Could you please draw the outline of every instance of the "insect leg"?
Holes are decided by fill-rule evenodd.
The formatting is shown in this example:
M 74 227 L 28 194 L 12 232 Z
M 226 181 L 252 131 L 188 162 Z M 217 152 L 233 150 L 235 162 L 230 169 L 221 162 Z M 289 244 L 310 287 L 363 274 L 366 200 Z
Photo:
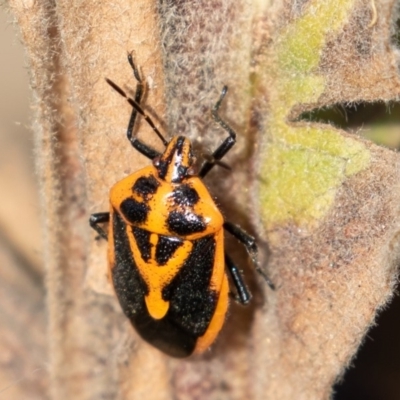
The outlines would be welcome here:
M 225 252 L 225 263 L 228 270 L 232 279 L 232 281 L 236 289 L 236 294 L 235 299 L 243 305 L 247 305 L 251 298 L 251 296 L 248 290 L 244 281 L 241 273 L 237 267 L 233 262 L 229 256 Z
M 260 266 L 258 260 L 258 250 L 255 239 L 246 232 L 241 228 L 229 222 L 224 222 L 224 228 L 233 236 L 244 245 L 251 258 L 255 268 L 258 273 L 263 276 L 263 277 L 271 289 L 275 289 L 274 285 L 269 278 L 265 272 Z
M 95 213 L 90 216 L 89 223 L 92 228 L 103 238 L 107 240 L 107 234 L 104 230 L 99 224 L 109 222 L 110 218 L 110 213 L 108 212 L 103 212 L 99 213 Z
M 236 134 L 232 128 L 224 121 L 220 117 L 218 114 L 218 111 L 223 100 L 228 90 L 227 86 L 223 86 L 220 97 L 214 106 L 212 110 L 212 116 L 215 121 L 226 131 L 227 131 L 229 135 L 217 149 L 213 152 L 212 157 L 212 161 L 206 161 L 203 165 L 200 171 L 199 176 L 202 178 L 221 160 L 234 145 L 236 141 Z

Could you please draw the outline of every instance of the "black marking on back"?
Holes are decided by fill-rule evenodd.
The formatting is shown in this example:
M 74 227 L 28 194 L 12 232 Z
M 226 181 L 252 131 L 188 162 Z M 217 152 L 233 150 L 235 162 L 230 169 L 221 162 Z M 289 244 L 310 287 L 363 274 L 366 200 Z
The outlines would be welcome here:
M 216 244 L 213 236 L 210 235 L 193 242 L 193 248 L 188 259 L 185 262 L 181 269 L 171 283 L 162 290 L 163 299 L 170 301 L 170 308 L 168 315 L 179 322 L 183 329 L 187 330 L 199 337 L 203 335 L 207 329 L 214 314 L 218 299 L 218 294 L 214 291 L 210 289 L 210 284 L 212 273 L 214 267 L 215 251 Z
M 199 336 L 204 333 L 209 325 L 217 303 L 217 295 L 209 287 L 213 266 L 215 247 L 215 240 L 210 236 L 194 241 L 194 246 L 190 256 L 176 277 L 163 291 L 163 296 L 170 299 L 170 308 L 166 316 L 160 320 L 155 320 L 149 315 L 143 298 L 148 291 L 146 284 L 141 277 L 132 254 L 127 233 L 127 225 L 118 213 L 114 211 L 112 219 L 114 236 L 115 263 L 112 272 L 112 278 L 115 290 L 123 311 L 142 338 L 160 350 L 171 356 L 180 358 L 189 356 L 193 353 Z
M 126 229 L 127 225 L 118 213 L 114 211 L 112 220 L 113 228 L 113 234 L 115 257 L 115 263 L 112 271 L 112 275 L 114 286 L 123 310 L 127 314 L 134 315 L 142 306 L 144 296 L 148 291 L 147 285 L 141 277 L 134 262 Z M 129 287 L 129 293 L 126 292 Z
M 155 255 L 157 264 L 161 266 L 165 265 L 170 258 L 172 257 L 175 252 L 184 242 L 178 238 L 161 235 L 159 235 L 156 249 L 156 253 Z
M 142 223 L 146 221 L 148 213 L 151 210 L 147 204 L 139 202 L 132 198 L 127 198 L 123 200 L 120 206 L 120 211 L 129 222 L 133 224 L 136 223 Z
M 186 206 L 193 206 L 198 202 L 200 198 L 196 190 L 187 184 L 182 184 L 177 187 L 173 190 L 172 197 L 175 203 L 179 205 Z
M 150 175 L 151 176 L 142 177 L 138 178 L 136 182 L 134 184 L 132 188 L 132 191 L 140 196 L 147 201 L 148 201 L 157 190 L 157 189 L 160 185 L 160 184 L 154 176 Z
M 187 173 L 188 167 L 187 167 L 183 165 L 178 165 L 177 168 L 178 174 L 178 178 L 175 179 L 174 182 L 179 182 L 185 177 Z M 176 143 L 176 151 L 178 156 L 181 156 L 182 154 L 183 146 L 185 142 L 185 137 L 181 136 L 179 136 Z
M 166 223 L 169 230 L 181 236 L 192 234 L 204 231 L 207 227 L 203 217 L 188 211 L 187 212 L 173 211 L 169 213 Z
M 143 259 L 143 260 L 147 262 L 150 258 L 151 254 L 151 248 L 152 246 L 150 242 L 150 232 L 147 231 L 137 227 L 133 226 L 132 228 L 132 232 L 140 252 Z
M 172 161 L 172 160 L 174 153 L 175 152 L 171 151 L 167 158 L 162 157 L 159 161 L 156 167 L 158 172 L 158 175 L 160 179 L 165 179 L 166 175 L 167 175 L 168 169 Z
M 158 163 L 156 167 L 158 171 L 158 175 L 160 179 L 165 179 L 171 164 L 175 151 L 179 157 L 182 153 L 183 147 L 185 141 L 185 137 L 179 136 L 176 142 L 174 147 L 170 149 L 170 152 L 167 157 L 162 156 Z M 188 168 L 182 165 L 175 165 L 171 168 L 177 168 L 178 172 L 178 178 L 175 179 L 174 182 L 179 182 L 186 176 Z
M 185 137 L 181 136 L 179 136 L 177 140 L 175 148 L 178 155 L 181 156 L 182 154 L 183 145 L 185 141 Z

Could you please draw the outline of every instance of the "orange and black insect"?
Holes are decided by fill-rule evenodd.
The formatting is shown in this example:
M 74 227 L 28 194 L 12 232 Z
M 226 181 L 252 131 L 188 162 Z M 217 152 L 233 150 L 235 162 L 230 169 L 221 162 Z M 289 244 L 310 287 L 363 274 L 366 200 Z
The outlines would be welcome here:
M 256 241 L 239 227 L 225 220 L 202 181 L 206 175 L 226 154 L 235 144 L 236 134 L 217 114 L 227 90 L 225 86 L 212 111 L 213 118 L 229 135 L 212 155 L 212 160 L 204 163 L 198 175 L 194 173 L 192 148 L 190 140 L 183 136 L 176 136 L 167 141 L 140 105 L 143 93 L 143 82 L 130 54 L 128 59 L 138 83 L 134 100 L 112 81 L 106 80 L 117 92 L 124 96 L 133 108 L 127 131 L 127 137 L 134 148 L 152 161 L 151 165 L 132 174 L 115 184 L 110 190 L 110 211 L 91 215 L 90 225 L 102 237 L 109 240 L 108 256 L 111 278 L 122 309 L 142 338 L 160 350 L 173 357 L 185 357 L 205 351 L 214 341 L 224 323 L 229 301 L 229 286 L 226 270 L 230 273 L 231 280 L 236 289 L 236 299 L 242 304 L 247 304 L 251 297 L 239 270 L 224 251 L 224 229 L 238 239 L 246 248 L 258 272 L 272 285 L 258 264 Z M 133 135 L 136 118 L 139 112 L 161 140 L 166 148 L 162 154 L 149 147 Z M 102 228 L 102 223 L 108 223 L 108 233 Z

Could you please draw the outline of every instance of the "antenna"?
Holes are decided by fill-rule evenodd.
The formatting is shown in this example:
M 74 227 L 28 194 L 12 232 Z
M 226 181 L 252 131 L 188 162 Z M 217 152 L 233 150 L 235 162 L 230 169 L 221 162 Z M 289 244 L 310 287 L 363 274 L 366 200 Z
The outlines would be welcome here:
M 150 116 L 146 114 L 139 104 L 136 102 L 131 98 L 116 84 L 112 81 L 110 79 L 106 78 L 106 82 L 116 91 L 127 100 L 129 104 L 139 112 L 154 131 L 166 147 L 169 144 L 155 125 Z

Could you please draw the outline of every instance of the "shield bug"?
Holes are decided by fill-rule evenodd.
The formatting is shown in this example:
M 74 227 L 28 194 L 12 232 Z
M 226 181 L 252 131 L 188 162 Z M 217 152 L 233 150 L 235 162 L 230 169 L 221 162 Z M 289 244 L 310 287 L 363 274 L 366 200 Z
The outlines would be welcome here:
M 129 53 L 128 59 L 137 83 L 134 99 L 130 98 L 120 87 L 107 78 L 107 83 L 128 101 L 132 108 L 126 136 L 134 148 L 152 161 L 152 165 L 133 173 L 115 184 L 110 191 L 110 211 L 90 215 L 90 225 L 100 236 L 109 242 L 108 258 L 111 278 L 122 309 L 142 338 L 160 350 L 173 357 L 185 357 L 203 352 L 213 343 L 224 323 L 229 301 L 228 271 L 236 291 L 235 299 L 242 304 L 247 304 L 251 297 L 239 270 L 224 250 L 224 229 L 246 247 L 256 269 L 272 287 L 271 282 L 259 266 L 255 239 L 237 226 L 225 220 L 209 193 L 202 180 L 235 144 L 236 135 L 232 128 L 220 118 L 218 111 L 227 91 L 226 85 L 212 111 L 212 118 L 228 133 L 227 137 L 213 153 L 211 160 L 205 161 L 198 174 L 194 174 L 193 165 L 194 159 L 191 142 L 185 136 L 176 136 L 167 141 L 141 106 L 144 85 L 138 69 Z M 165 151 L 160 153 L 148 146 L 132 134 L 138 113 L 142 116 L 165 146 Z M 108 232 L 101 226 L 108 222 Z

